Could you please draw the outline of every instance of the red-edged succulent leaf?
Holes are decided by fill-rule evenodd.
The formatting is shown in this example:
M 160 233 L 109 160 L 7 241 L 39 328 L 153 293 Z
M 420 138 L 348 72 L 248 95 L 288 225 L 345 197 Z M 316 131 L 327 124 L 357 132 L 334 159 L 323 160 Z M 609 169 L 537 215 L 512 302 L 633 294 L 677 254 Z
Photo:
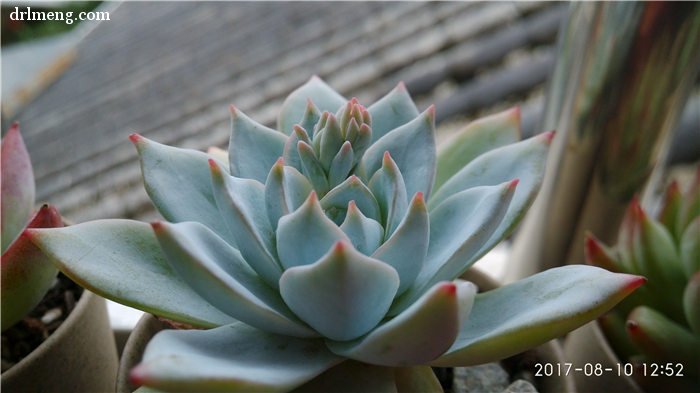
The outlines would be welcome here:
M 33 308 L 38 304 L 51 286 L 57 270 L 49 260 L 30 240 L 27 232 L 23 231 L 20 235 L 2 255 L 1 270 L 2 327 L 3 331 L 21 319 Z M 63 226 L 62 218 L 55 208 L 48 205 L 43 205 L 28 224 L 26 228 L 50 228 Z
M 19 131 L 19 124 L 15 122 L 2 140 L 1 149 L 0 167 L 1 179 L 1 214 L 2 252 L 6 251 L 14 239 L 18 236 L 29 220 L 33 209 L 35 194 L 35 187 L 32 167 L 29 155 Z
M 670 230 L 676 240 L 680 238 L 681 233 L 676 233 L 680 226 L 679 220 L 681 219 L 683 200 L 679 185 L 677 181 L 673 181 L 667 188 L 658 218 L 661 223 Z
M 606 246 L 590 232 L 586 232 L 584 253 L 586 262 L 589 264 L 600 267 L 613 272 L 621 272 L 624 270 L 619 266 L 614 254 L 614 251 Z

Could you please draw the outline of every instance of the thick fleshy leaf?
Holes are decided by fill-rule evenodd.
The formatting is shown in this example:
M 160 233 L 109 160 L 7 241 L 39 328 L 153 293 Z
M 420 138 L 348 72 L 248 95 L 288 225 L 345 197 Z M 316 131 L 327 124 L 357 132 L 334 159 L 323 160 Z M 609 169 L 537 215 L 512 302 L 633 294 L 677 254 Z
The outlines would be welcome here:
M 339 184 L 345 179 L 352 169 L 354 165 L 354 160 L 355 160 L 353 148 L 350 142 L 346 141 L 342 146 L 332 161 L 329 170 L 328 178 L 330 187 L 334 187 Z
M 468 314 L 476 289 L 473 284 L 462 281 L 458 283 L 446 282 L 439 283 L 404 312 L 398 316 L 381 325 L 365 336 L 356 340 L 345 342 L 330 341 L 326 344 L 334 353 L 371 364 L 393 366 L 408 366 L 424 364 L 436 358 L 450 347 L 457 335 L 462 312 Z
M 677 232 L 675 231 L 682 230 L 680 222 L 682 219 L 682 215 L 683 197 L 681 193 L 679 185 L 677 181 L 672 181 L 672 183 L 667 187 L 659 214 L 658 215 L 659 220 L 672 234 L 676 241 L 681 238 L 682 232 Z
M 400 393 L 422 392 L 429 393 L 442 393 L 443 391 L 441 384 L 430 366 L 416 366 L 414 367 L 393 367 L 396 383 L 397 391 Z
M 519 180 L 518 186 L 503 220 L 488 240 L 477 253 L 476 258 L 478 259 L 511 233 L 519 223 L 534 200 L 542 182 L 547 158 L 547 154 L 554 132 L 548 132 L 528 139 L 521 142 L 494 149 L 480 156 L 471 162 L 446 182 L 428 201 L 429 212 L 433 210 L 451 195 L 466 189 L 478 186 L 495 185 L 515 179 Z
M 262 280 L 243 259 L 240 253 L 203 225 L 193 222 L 176 224 L 162 223 L 153 224 L 154 232 L 170 264 L 183 280 L 203 298 L 222 311 L 243 322 L 268 332 L 301 337 L 313 337 L 318 335 L 300 322 L 284 303 L 278 292 L 274 290 Z
M 297 145 L 298 152 L 303 170 L 303 172 L 309 180 L 318 194 L 322 196 L 329 190 L 328 180 L 325 172 L 312 147 L 308 144 L 300 140 Z
M 436 155 L 435 140 L 435 110 L 432 106 L 408 123 L 388 133 L 369 147 L 363 156 L 358 168 L 358 173 L 368 179 L 372 177 L 375 172 L 381 168 L 385 152 L 389 152 L 402 174 L 406 187 L 407 195 L 413 195 L 417 192 L 422 192 L 429 199 L 435 176 Z
M 64 228 L 50 229 L 28 229 L 31 241 L 53 260 L 59 269 L 77 283 L 100 296 L 173 320 L 198 326 L 213 327 L 230 323 L 234 320 L 211 305 L 190 288 L 169 265 L 149 224 L 128 220 L 97 220 Z
M 0 276 L 1 280 L 0 286 L 2 305 L 2 314 L 1 330 L 3 331 L 20 320 L 39 303 L 51 286 L 58 271 L 46 256 L 31 242 L 28 233 L 24 230 L 20 235 L 2 255 Z M 43 205 L 29 222 L 26 228 L 48 228 L 63 227 L 63 222 L 61 217 L 53 206 Z
M 356 205 L 354 201 L 349 201 L 345 219 L 340 228 L 350 239 L 353 245 L 357 250 L 366 255 L 370 255 L 379 247 L 382 242 L 384 234 L 384 228 L 376 221 L 363 215 Z
M 376 199 L 379 205 L 381 214 L 381 221 L 384 225 L 385 231 L 385 238 L 388 238 L 394 231 L 404 216 L 408 206 L 407 194 L 405 185 L 402 174 L 390 155 L 389 152 L 385 152 L 381 169 L 374 174 L 369 182 L 369 187 Z
M 208 161 L 211 159 L 208 154 L 194 150 L 177 148 L 157 143 L 137 134 L 133 134 L 129 137 L 135 146 L 140 157 L 145 189 L 158 210 L 167 221 L 174 222 L 197 221 L 209 227 L 228 242 L 233 245 L 235 241 L 221 218 L 212 190 L 210 172 Z
M 419 112 L 412 100 L 402 81 L 390 92 L 372 105 L 367 109 L 371 116 L 372 124 L 372 142 L 376 141 L 391 131 L 409 122 L 418 116 Z
M 331 114 L 328 117 L 324 130 L 321 135 L 321 139 L 319 155 L 319 160 L 324 168 L 328 170 L 334 157 L 337 155 L 341 147 L 345 142 L 339 125 L 335 116 Z
M 678 362 L 683 364 L 685 373 L 696 377 L 700 372 L 700 337 L 694 335 L 686 328 L 669 319 L 663 314 L 651 308 L 644 306 L 639 306 L 629 315 L 626 326 L 628 334 L 634 344 L 653 361 L 660 362 Z
M 459 335 L 450 349 L 442 356 L 430 364 L 436 366 L 467 366 L 499 360 L 531 348 L 562 335 L 594 319 L 611 308 L 645 281 L 643 277 L 608 272 L 597 267 L 578 265 L 571 265 L 548 270 L 509 285 L 477 295 L 470 316 L 461 327 Z
M 346 207 L 350 201 L 355 201 L 357 206 L 365 216 L 376 220 L 380 220 L 380 209 L 377 201 L 368 187 L 364 185 L 360 179 L 356 176 L 352 175 L 339 185 L 327 193 L 320 201 L 321 206 L 327 214 L 345 210 Z M 344 215 L 340 215 L 340 221 L 344 220 Z
M 401 284 L 396 295 L 402 294 L 414 281 L 424 263 L 428 248 L 430 230 L 428 213 L 422 193 L 417 193 L 411 203 L 404 218 L 390 238 L 373 253 L 372 257 L 385 262 L 396 269 L 399 275 Z
M 221 215 L 220 220 L 225 222 L 238 245 L 238 249 L 243 257 L 254 270 L 273 288 L 277 288 L 282 269 L 275 257 L 274 231 L 266 212 L 264 203 L 265 199 L 264 186 L 256 180 L 239 178 L 230 176 L 223 172 L 222 168 L 212 160 L 211 165 L 211 176 L 214 195 Z
M 383 262 L 366 256 L 357 251 L 349 244 L 341 241 L 335 244 L 328 253 L 315 263 L 286 269 L 280 280 L 280 292 L 284 300 L 293 312 L 325 337 L 341 341 L 354 339 L 368 332 L 380 322 L 391 304 L 399 284 L 399 275 L 395 270 Z
M 288 134 L 292 133 L 293 125 L 301 122 L 304 117 L 308 100 L 311 100 L 321 113 L 325 111 L 335 113 L 347 100 L 329 86 L 317 76 L 313 76 L 307 83 L 295 90 L 285 99 L 280 112 L 278 120 L 278 129 L 284 133 Z
M 284 166 L 284 162 L 281 158 L 272 168 L 268 176 L 265 186 L 265 201 L 267 214 L 273 229 L 276 229 L 280 218 L 285 215 L 297 209 L 304 201 L 312 191 L 312 187 L 308 180 L 295 168 L 288 166 Z
M 159 333 L 151 340 L 144 353 L 143 361 L 131 371 L 131 379 L 136 384 L 141 384 L 168 391 L 207 392 L 213 391 L 242 392 L 286 392 L 312 379 L 343 360 L 328 351 L 321 340 L 295 338 L 267 333 L 239 322 L 209 330 L 166 330 Z
M 227 151 L 222 149 L 215 146 L 212 146 L 207 149 L 207 153 L 211 158 L 216 160 L 219 164 L 223 166 L 227 166 L 229 162 L 228 153 Z
M 437 171 L 435 185 L 436 190 L 451 177 L 466 165 L 480 155 L 495 148 L 517 142 L 520 138 L 520 109 L 516 107 L 505 111 L 479 119 L 469 124 L 463 129 L 444 142 L 438 150 L 437 159 Z
M 339 240 L 349 241 L 348 237 L 324 213 L 317 198 L 316 193 L 312 192 L 302 206 L 292 213 L 281 218 L 277 230 L 277 251 L 282 266 L 286 269 L 296 266 L 312 264 L 320 258 Z
M 287 137 L 282 133 L 264 126 L 254 121 L 233 106 L 231 106 L 231 131 L 229 143 L 229 151 L 230 171 L 233 176 L 265 182 L 270 167 L 274 164 L 278 157 L 282 156 Z
M 0 200 L 1 212 L 2 253 L 6 251 L 12 242 L 17 237 L 27 224 L 31 216 L 34 207 L 35 193 L 35 185 L 32 167 L 29 155 L 19 131 L 19 124 L 15 122 L 7 132 L 1 143 L 0 152 L 1 196 Z
M 293 391 L 292 393 L 369 393 L 398 393 L 393 368 L 389 367 L 377 366 L 348 360 L 328 370 L 308 383 Z M 409 390 L 413 392 L 426 392 L 423 390 Z
M 681 238 L 680 245 L 680 252 L 682 265 L 687 277 L 690 277 L 700 270 L 700 217 L 698 217 L 687 226 Z
M 586 262 L 589 264 L 600 267 L 613 272 L 622 272 L 622 268 L 618 265 L 613 250 L 606 246 L 591 233 L 587 232 L 585 235 L 584 248 L 584 254 Z
M 687 322 L 697 337 L 700 337 L 700 271 L 697 271 L 690 279 L 685 289 L 683 297 L 683 305 Z
M 308 133 L 312 133 L 314 131 L 314 127 L 319 121 L 321 116 L 321 112 L 313 103 L 310 98 L 307 102 L 304 114 L 299 126 Z
M 437 282 L 456 278 L 466 271 L 470 265 L 478 260 L 477 252 L 490 237 L 501 221 L 509 205 L 518 181 L 513 181 L 496 186 L 475 187 L 461 192 L 449 198 L 430 214 L 430 242 L 425 262 L 414 283 L 406 293 L 396 301 L 391 310 L 390 315 L 398 314 Z
M 283 151 L 284 162 L 288 165 L 293 167 L 299 171 L 303 171 L 303 168 L 297 145 L 300 140 L 310 145 L 312 143 L 309 137 L 308 132 L 299 126 L 295 125 L 292 133 L 287 138 Z

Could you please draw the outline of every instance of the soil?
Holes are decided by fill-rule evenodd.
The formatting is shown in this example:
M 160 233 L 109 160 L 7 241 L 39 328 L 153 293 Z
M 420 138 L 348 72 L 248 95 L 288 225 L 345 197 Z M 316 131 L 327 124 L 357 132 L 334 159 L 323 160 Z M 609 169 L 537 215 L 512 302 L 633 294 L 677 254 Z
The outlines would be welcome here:
M 3 373 L 24 358 L 42 343 L 60 326 L 74 308 L 82 293 L 83 289 L 65 276 L 60 272 L 53 286 L 38 305 L 23 319 L 2 333 L 2 369 Z
M 501 365 L 510 376 L 509 380 L 511 383 L 521 379 L 528 381 L 539 390 L 540 387 L 535 376 L 535 364 L 537 360 L 535 351 L 527 351 L 499 361 Z M 437 377 L 445 393 L 452 393 L 453 377 L 453 368 L 433 367 L 433 370 Z

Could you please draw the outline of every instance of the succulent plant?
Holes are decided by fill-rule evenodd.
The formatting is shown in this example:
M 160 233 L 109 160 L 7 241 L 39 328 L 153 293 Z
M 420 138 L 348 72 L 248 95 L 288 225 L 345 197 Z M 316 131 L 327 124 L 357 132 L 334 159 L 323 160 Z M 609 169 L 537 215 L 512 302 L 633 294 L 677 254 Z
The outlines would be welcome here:
M 519 142 L 519 110 L 510 110 L 472 123 L 436 154 L 433 106 L 420 114 L 402 83 L 367 109 L 355 99 L 348 101 L 315 76 L 286 99 L 278 119 L 278 131 L 258 124 L 233 106 L 229 154 L 216 149 L 209 154 L 162 145 L 138 135 L 130 136 L 139 153 L 146 190 L 165 221 L 148 224 L 127 220 L 100 220 L 57 230 L 33 230 L 32 239 L 70 277 L 98 294 L 175 321 L 211 330 L 163 330 L 149 343 L 141 364 L 131 371 L 132 381 L 161 390 L 289 391 L 298 387 L 336 392 L 340 387 L 366 391 L 441 390 L 429 365 L 451 366 L 477 364 L 506 357 L 543 343 L 585 323 L 609 309 L 643 282 L 641 277 L 612 273 L 591 266 L 571 266 L 551 270 L 487 293 L 477 294 L 476 286 L 457 277 L 514 229 L 539 190 L 552 132 Z M 437 175 L 441 187 L 432 189 Z
M 46 228 L 63 226 L 62 220 L 56 209 L 48 205 L 43 205 L 34 215 L 35 187 L 31 162 L 19 130 L 19 123 L 14 123 L 3 138 L 1 148 L 1 198 L 2 252 L 1 273 L 1 305 L 2 309 L 1 330 L 5 330 L 20 320 L 39 303 L 51 286 L 58 271 L 48 259 L 28 238 L 26 228 Z
M 694 182 L 684 195 L 675 180 L 668 187 L 657 217 L 650 217 L 635 198 L 629 206 L 620 231 L 617 245 L 613 248 L 605 246 L 591 234 L 587 235 L 585 251 L 587 262 L 613 271 L 645 275 L 649 283 L 627 299 L 600 320 L 602 327 L 614 348 L 621 357 L 643 363 L 679 363 L 683 365 L 683 374 L 694 380 L 694 392 L 700 387 L 700 166 Z

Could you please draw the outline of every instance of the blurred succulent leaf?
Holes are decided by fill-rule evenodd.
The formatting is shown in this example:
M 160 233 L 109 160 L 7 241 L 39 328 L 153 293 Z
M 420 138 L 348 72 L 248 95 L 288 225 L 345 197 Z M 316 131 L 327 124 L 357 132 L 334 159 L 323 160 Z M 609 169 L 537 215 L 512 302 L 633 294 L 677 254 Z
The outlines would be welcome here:
M 32 165 L 19 129 L 19 124 L 14 122 L 2 140 L 0 149 L 1 200 L 0 198 L 1 212 L 2 253 L 6 251 L 14 239 L 17 238 L 30 219 L 34 207 L 35 193 L 35 186 Z
M 683 362 L 684 370 L 689 375 L 697 377 L 700 370 L 700 337 L 694 335 L 685 328 L 654 309 L 644 306 L 640 306 L 629 315 L 627 323 L 627 331 L 634 344 L 653 361 L 660 362 Z
M 683 305 L 687 321 L 693 332 L 695 333 L 696 337 L 700 337 L 700 271 L 697 271 L 690 279 L 685 289 L 683 297 Z
M 686 228 L 681 238 L 680 245 L 680 251 L 682 266 L 688 279 L 700 270 L 700 214 Z
M 358 362 L 351 360 L 347 360 L 328 370 L 316 378 L 295 390 L 291 393 L 315 393 L 344 392 L 349 393 L 354 392 L 358 393 L 365 392 L 377 392 L 388 393 L 397 392 L 394 370 L 389 367 L 379 366 Z M 422 390 L 410 390 L 417 392 Z
M 2 312 L 1 331 L 5 330 L 26 316 L 42 299 L 46 293 L 51 287 L 58 271 L 50 261 L 30 240 L 30 236 L 25 229 L 2 255 L 2 259 L 0 276 L 1 280 L 0 286 L 2 305 Z M 53 206 L 43 205 L 28 223 L 26 228 L 54 228 L 63 226 L 63 221 L 57 210 Z
M 682 229 L 681 227 L 683 198 L 679 185 L 677 181 L 673 181 L 666 190 L 660 212 L 658 216 L 661 223 L 664 226 L 671 232 L 675 240 L 679 240 L 682 234 L 681 232 L 677 232 Z

